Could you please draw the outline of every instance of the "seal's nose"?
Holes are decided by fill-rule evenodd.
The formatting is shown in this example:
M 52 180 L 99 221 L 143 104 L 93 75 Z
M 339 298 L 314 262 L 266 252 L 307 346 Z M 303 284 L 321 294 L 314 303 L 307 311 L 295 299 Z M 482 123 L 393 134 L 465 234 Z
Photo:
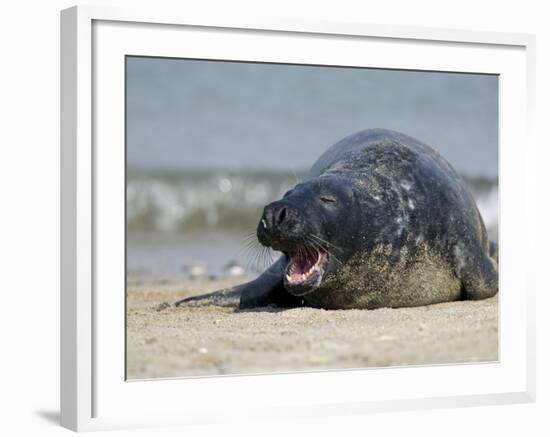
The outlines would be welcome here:
M 283 225 L 287 217 L 287 206 L 278 204 L 273 206 L 273 207 L 269 209 L 269 215 L 271 216 L 271 220 L 273 224 L 275 227 Z
M 274 230 L 283 225 L 286 221 L 288 217 L 288 206 L 279 202 L 275 202 L 265 206 L 263 215 L 261 223 L 264 229 L 269 232 Z
M 262 217 L 258 226 L 258 236 L 261 241 L 272 241 L 273 239 L 277 240 L 290 235 L 299 221 L 297 212 L 289 205 L 280 201 L 277 201 L 267 205 L 264 209 Z

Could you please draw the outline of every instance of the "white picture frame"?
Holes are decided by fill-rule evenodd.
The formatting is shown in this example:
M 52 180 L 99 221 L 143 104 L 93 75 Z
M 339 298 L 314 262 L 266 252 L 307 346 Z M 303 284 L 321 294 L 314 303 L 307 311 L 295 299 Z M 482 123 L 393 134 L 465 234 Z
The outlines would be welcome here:
M 61 12 L 61 425 L 76 431 L 151 426 L 185 425 L 283 417 L 445 407 L 530 402 L 535 399 L 534 278 L 528 253 L 535 254 L 535 144 L 533 136 L 534 57 L 535 41 L 532 35 L 386 26 L 357 23 L 316 22 L 279 19 L 238 18 L 193 16 L 186 11 L 130 10 L 105 7 L 77 6 Z M 123 280 L 124 222 L 120 215 L 124 207 L 124 141 L 123 109 L 124 105 L 124 58 L 126 54 L 346 65 L 422 70 L 486 72 L 500 75 L 499 171 L 500 199 L 500 360 L 492 363 L 267 375 L 252 375 L 124 382 L 124 288 L 119 289 Z

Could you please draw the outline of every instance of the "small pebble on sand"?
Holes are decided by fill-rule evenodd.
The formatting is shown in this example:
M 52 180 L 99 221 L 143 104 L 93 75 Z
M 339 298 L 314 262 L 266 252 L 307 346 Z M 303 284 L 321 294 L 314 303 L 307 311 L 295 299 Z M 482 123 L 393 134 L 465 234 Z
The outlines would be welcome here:
M 244 267 L 235 261 L 229 261 L 224 268 L 224 274 L 228 276 L 233 277 L 242 276 L 246 274 L 246 271 Z
M 195 279 L 204 277 L 208 275 L 208 270 L 206 265 L 196 263 L 196 264 L 183 265 L 181 268 L 183 273 L 189 276 L 190 278 Z
M 163 311 L 171 306 L 169 303 L 165 302 L 162 303 L 156 306 L 156 308 L 155 308 L 157 312 Z

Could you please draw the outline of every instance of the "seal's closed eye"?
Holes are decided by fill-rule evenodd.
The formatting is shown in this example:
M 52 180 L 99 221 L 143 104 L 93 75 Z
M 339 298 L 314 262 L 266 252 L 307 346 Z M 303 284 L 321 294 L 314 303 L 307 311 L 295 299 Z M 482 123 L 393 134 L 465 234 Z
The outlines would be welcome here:
M 336 198 L 335 198 L 331 196 L 324 195 L 320 197 L 321 198 L 319 199 L 325 203 L 336 203 Z

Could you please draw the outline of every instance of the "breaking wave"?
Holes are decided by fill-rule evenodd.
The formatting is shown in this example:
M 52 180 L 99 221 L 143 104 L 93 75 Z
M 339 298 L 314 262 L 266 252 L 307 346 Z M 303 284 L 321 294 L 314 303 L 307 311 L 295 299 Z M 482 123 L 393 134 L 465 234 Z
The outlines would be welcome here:
M 142 172 L 133 170 L 127 173 L 127 225 L 129 231 L 175 232 L 214 229 L 233 230 L 254 229 L 265 205 L 280 197 L 303 177 L 304 173 L 253 170 L 245 171 L 203 170 L 190 170 L 178 172 L 165 170 Z M 481 178 L 466 178 L 490 234 L 494 238 L 498 225 L 498 185 L 496 180 Z

